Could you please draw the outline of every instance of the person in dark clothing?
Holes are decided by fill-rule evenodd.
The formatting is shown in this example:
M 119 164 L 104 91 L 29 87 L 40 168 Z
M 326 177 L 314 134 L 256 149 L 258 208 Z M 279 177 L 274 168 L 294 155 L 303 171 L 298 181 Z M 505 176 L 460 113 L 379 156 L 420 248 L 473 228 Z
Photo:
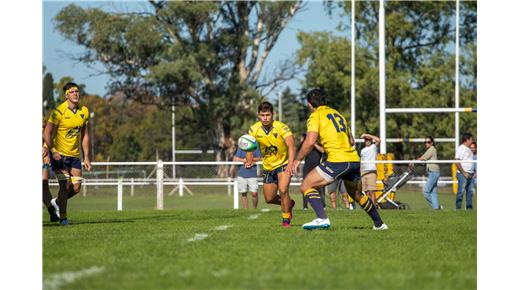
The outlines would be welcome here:
M 314 168 L 319 165 L 322 160 L 326 159 L 325 156 L 323 147 L 318 143 L 314 144 L 314 147 L 310 153 L 306 156 L 304 165 L 303 166 L 303 178 Z M 322 188 L 318 189 L 319 193 L 322 197 L 323 204 L 325 208 L 325 191 L 323 186 Z M 303 196 L 303 209 L 306 210 L 308 209 L 308 199 Z M 307 134 L 303 132 L 300 144 L 302 144 Z

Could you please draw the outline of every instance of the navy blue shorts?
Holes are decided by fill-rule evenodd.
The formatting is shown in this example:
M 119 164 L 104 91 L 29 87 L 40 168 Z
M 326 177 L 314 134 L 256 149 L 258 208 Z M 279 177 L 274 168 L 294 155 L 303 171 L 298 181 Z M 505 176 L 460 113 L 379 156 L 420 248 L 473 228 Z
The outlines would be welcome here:
M 56 160 L 51 156 L 51 166 L 53 171 L 61 170 L 65 169 L 70 170 L 68 169 L 75 168 L 81 170 L 82 168 L 81 162 L 80 158 L 67 156 L 61 156 L 61 160 Z
M 318 172 L 326 181 L 331 182 L 335 180 L 340 179 L 349 181 L 356 182 L 360 179 L 360 162 L 331 162 L 325 161 L 319 164 L 317 168 Z
M 265 184 L 276 183 L 277 185 L 278 181 L 278 173 L 284 172 L 287 167 L 287 163 L 286 165 L 283 165 L 273 170 L 269 171 L 263 171 L 263 183 Z

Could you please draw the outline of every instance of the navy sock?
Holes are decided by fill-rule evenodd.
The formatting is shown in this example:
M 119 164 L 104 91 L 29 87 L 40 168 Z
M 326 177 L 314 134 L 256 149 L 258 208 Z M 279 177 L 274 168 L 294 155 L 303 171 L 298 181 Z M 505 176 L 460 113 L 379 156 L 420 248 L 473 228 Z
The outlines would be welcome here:
M 367 213 L 372 219 L 374 223 L 376 227 L 382 226 L 383 222 L 375 206 L 368 196 L 364 195 L 358 203 Z
M 323 203 L 321 198 L 318 192 L 314 189 L 309 189 L 306 193 L 306 197 L 308 198 L 309 202 L 316 213 L 318 218 L 324 219 L 328 218 L 328 217 L 324 209 Z

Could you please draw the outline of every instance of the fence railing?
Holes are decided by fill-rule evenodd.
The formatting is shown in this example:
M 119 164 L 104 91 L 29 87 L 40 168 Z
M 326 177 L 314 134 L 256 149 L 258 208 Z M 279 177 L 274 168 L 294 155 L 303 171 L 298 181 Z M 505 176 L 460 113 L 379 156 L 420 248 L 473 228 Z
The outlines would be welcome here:
M 147 185 L 156 185 L 156 209 L 160 210 L 164 210 L 164 185 L 170 185 L 176 186 L 181 197 L 184 195 L 184 190 L 189 190 L 186 186 L 195 185 L 205 185 L 212 186 L 221 185 L 228 186 L 228 195 L 233 195 L 233 209 L 239 209 L 239 199 L 238 186 L 236 180 L 230 177 L 218 178 L 186 178 L 182 177 L 172 178 L 165 177 L 164 165 L 179 166 L 197 166 L 208 165 L 212 166 L 227 165 L 242 165 L 242 162 L 222 161 L 184 161 L 166 162 L 159 160 L 158 161 L 136 162 L 92 162 L 94 168 L 98 166 L 154 166 L 155 178 L 152 178 L 150 173 L 149 178 L 109 178 L 105 179 L 95 178 L 90 179 L 86 177 L 83 183 L 84 194 L 85 196 L 87 186 L 117 186 L 117 210 L 122 210 L 123 186 L 131 186 L 131 196 L 133 196 L 134 186 Z M 375 161 L 363 161 L 360 163 L 372 164 L 376 163 L 399 164 L 428 164 L 432 163 L 439 164 L 468 163 L 477 163 L 476 160 L 467 161 L 457 160 L 438 160 L 432 161 L 410 160 L 377 160 Z M 292 178 L 290 185 L 298 187 L 301 183 L 302 176 L 297 176 Z M 425 184 L 426 180 L 410 180 L 408 184 Z M 453 184 L 454 182 L 450 180 L 439 180 L 438 184 Z M 50 180 L 49 186 L 58 186 L 57 182 Z M 262 161 L 255 163 L 258 165 L 262 165 Z M 264 184 L 259 181 L 259 185 Z

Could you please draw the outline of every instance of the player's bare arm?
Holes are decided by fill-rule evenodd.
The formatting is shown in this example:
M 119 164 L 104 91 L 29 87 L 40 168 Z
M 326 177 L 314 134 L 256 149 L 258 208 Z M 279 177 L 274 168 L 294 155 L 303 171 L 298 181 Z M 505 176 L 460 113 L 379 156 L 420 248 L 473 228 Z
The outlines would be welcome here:
M 82 143 L 83 155 L 84 159 L 83 157 L 84 166 L 87 171 L 91 171 L 92 166 L 91 163 L 90 159 L 89 140 L 89 135 L 88 124 L 86 124 L 82 127 L 81 134 Z
M 317 143 L 315 143 L 314 146 L 314 148 L 320 152 L 321 153 L 325 153 L 325 151 L 323 147 Z
M 355 139 L 350 131 L 349 132 L 349 137 L 348 135 L 349 139 L 349 142 L 351 146 L 354 146 L 355 144 Z
M 297 174 L 296 173 L 301 162 L 312 150 L 318 138 L 318 133 L 316 132 L 307 132 L 307 136 L 304 141 L 296 158 L 294 161 L 291 169 L 293 174 Z
M 294 159 L 296 154 L 296 150 L 295 141 L 293 135 L 289 135 L 291 136 L 287 136 L 284 140 L 286 145 L 288 149 L 288 165 L 285 171 L 287 173 L 291 174 L 292 172 L 292 167 L 294 163 Z

